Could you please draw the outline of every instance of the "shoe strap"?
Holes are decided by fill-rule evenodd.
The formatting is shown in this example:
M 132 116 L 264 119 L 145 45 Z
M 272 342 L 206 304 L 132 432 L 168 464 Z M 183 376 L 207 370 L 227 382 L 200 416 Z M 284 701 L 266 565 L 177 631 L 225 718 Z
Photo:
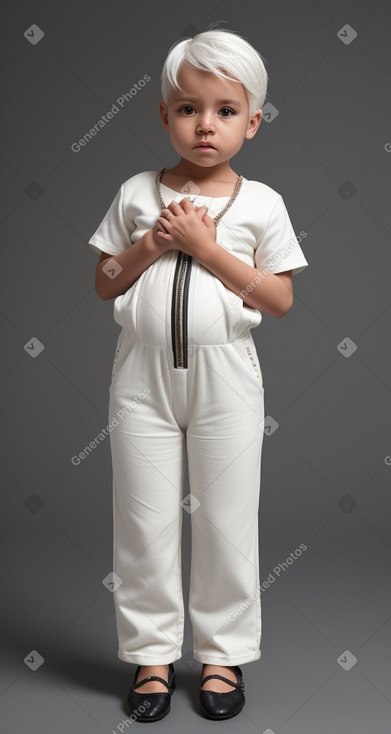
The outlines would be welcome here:
M 167 686 L 168 689 L 170 689 L 169 683 L 162 678 L 158 676 L 148 676 L 140 681 L 132 687 L 135 689 L 139 687 L 145 683 L 152 680 L 155 680 L 160 682 Z
M 208 680 L 217 678 L 227 683 L 228 683 L 236 688 L 240 688 L 244 691 L 244 682 L 239 683 L 235 683 L 229 679 L 225 677 L 218 674 L 212 674 L 203 678 L 201 682 L 201 687 L 202 687 L 204 683 Z

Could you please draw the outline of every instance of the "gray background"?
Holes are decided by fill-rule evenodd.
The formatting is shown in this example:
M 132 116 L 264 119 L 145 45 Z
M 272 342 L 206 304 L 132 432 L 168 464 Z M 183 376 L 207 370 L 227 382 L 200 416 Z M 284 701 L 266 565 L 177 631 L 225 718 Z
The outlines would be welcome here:
M 108 388 L 118 328 L 113 319 L 113 301 L 103 302 L 94 292 L 96 257 L 87 244 L 123 181 L 140 171 L 174 166 L 178 159 L 158 118 L 161 67 L 173 42 L 204 30 L 214 21 L 243 35 L 264 56 L 270 76 L 267 99 L 279 112 L 270 123 L 263 120 L 255 139 L 246 142 L 231 166 L 247 178 L 265 182 L 283 195 L 296 232 L 306 231 L 302 246 L 311 267 L 294 278 L 295 303 L 282 320 L 267 316 L 253 333 L 264 377 L 266 411 L 280 426 L 264 440 L 260 521 L 261 582 L 272 572 L 276 580 L 262 595 L 262 658 L 243 667 L 247 702 L 242 714 L 220 725 L 227 731 L 274 734 L 389 734 L 391 717 L 390 500 L 391 455 L 390 246 L 390 2 L 373 0 L 281 2 L 143 2 L 90 0 L 61 2 L 9 0 L 0 4 L 3 37 L 0 64 L 2 100 L 3 148 L 0 163 L 3 186 L 0 221 L 2 281 L 0 315 L 3 343 L 0 387 L 2 400 L 1 643 L 0 723 L 3 731 L 77 733 L 120 731 L 128 712 L 125 701 L 136 667 L 118 659 L 113 597 L 102 581 L 112 569 L 112 494 L 109 438 L 77 467 L 70 462 L 107 424 Z M 178 683 L 169 717 L 154 726 L 162 731 L 213 731 L 220 726 L 201 717 L 197 706 L 201 664 L 193 660 L 191 631 L 187 610 L 183 658 L 176 663 Z M 77 154 L 70 148 L 146 73 L 152 80 Z M 184 511 L 183 582 L 187 605 L 191 517 Z M 273 571 L 303 542 L 308 549 L 284 571 Z M 45 35 L 35 46 L 23 35 L 35 23 Z M 36 650 L 45 661 L 36 671 L 23 662 Z M 44 350 L 33 359 L 25 348 L 35 336 Z M 339 33 L 347 23 L 359 34 L 346 44 Z M 358 662 L 346 671 L 338 661 L 347 650 Z M 358 347 L 349 357 L 347 337 Z

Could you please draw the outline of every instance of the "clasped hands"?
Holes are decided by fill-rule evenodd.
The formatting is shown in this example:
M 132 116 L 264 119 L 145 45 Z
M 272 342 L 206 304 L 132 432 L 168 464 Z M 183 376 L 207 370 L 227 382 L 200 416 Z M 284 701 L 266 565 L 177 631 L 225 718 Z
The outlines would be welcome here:
M 207 214 L 208 208 L 204 205 L 196 208 L 191 200 L 185 196 L 179 203 L 173 201 L 162 212 L 153 229 L 154 241 L 160 245 L 164 250 L 172 250 L 177 249 L 191 256 L 198 256 L 216 242 L 216 227 L 211 217 Z

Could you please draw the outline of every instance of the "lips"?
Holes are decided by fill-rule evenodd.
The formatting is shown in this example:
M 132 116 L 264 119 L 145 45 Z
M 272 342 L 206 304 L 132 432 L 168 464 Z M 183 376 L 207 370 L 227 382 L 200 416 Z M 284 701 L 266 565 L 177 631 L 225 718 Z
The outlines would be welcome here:
M 201 148 L 210 148 L 215 149 L 214 146 L 208 143 L 202 143 L 197 145 L 194 147 Z

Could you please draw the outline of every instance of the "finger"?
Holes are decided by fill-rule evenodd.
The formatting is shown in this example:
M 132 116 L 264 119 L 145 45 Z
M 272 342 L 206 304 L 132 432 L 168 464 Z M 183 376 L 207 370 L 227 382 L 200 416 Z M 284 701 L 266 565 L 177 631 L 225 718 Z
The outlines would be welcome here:
M 190 199 L 189 197 L 183 197 L 180 202 L 180 206 L 184 209 L 188 208 L 186 209 L 194 208 L 194 204 L 193 203 Z
M 196 214 L 199 218 L 203 219 L 201 218 L 207 213 L 208 209 L 208 207 L 204 205 L 201 206 L 196 208 Z
M 178 203 L 174 201 L 170 202 L 170 203 L 165 211 L 171 211 L 173 214 L 176 211 L 180 210 L 180 207 Z
M 164 232 L 168 232 L 168 228 L 172 225 L 171 224 L 168 220 L 163 218 L 164 217 L 159 217 L 157 221 L 157 223 L 161 226 L 164 231 Z

